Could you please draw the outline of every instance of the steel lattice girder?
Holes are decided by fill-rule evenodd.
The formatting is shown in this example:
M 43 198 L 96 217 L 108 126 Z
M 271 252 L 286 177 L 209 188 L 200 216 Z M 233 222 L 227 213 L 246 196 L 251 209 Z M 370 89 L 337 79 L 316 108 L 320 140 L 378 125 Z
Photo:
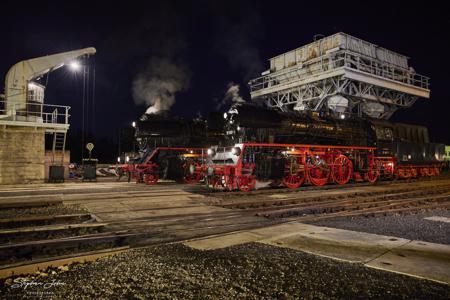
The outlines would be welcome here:
M 320 111 L 323 107 L 326 99 L 330 96 L 337 95 L 341 95 L 349 99 L 353 106 L 365 102 L 376 102 L 384 104 L 387 109 L 382 118 L 388 119 L 396 109 L 403 107 L 411 107 L 419 97 L 400 92 L 379 87 L 368 83 L 352 80 L 341 76 L 335 77 L 327 78 L 293 88 L 275 92 L 261 97 L 265 100 L 269 107 L 276 107 L 284 111 L 290 110 L 289 106 L 303 104 L 313 111 Z

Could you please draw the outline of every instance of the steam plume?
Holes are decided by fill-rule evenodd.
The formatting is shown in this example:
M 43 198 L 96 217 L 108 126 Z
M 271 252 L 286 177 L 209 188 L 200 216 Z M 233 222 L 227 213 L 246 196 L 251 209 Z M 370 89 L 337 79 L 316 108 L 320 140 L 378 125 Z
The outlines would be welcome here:
M 244 103 L 246 102 L 242 97 L 240 94 L 240 85 L 233 82 L 229 82 L 227 86 L 227 90 L 224 97 L 222 101 L 218 103 L 216 109 L 219 110 L 224 106 L 228 104 L 232 105 L 240 103 Z
M 176 100 L 176 93 L 187 89 L 189 85 L 190 75 L 188 70 L 183 64 L 177 63 L 168 58 L 157 58 L 155 57 L 150 60 L 145 70 L 137 75 L 133 82 L 132 90 L 134 100 L 136 104 L 144 104 L 149 105 L 146 112 L 147 114 L 156 113 L 166 110 L 169 110 Z

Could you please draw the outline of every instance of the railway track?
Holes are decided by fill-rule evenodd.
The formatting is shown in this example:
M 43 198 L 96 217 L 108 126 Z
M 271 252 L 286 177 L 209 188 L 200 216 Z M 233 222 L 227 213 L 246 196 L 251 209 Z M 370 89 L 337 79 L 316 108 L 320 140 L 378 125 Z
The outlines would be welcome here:
M 224 198 L 245 197 L 249 195 L 266 195 L 274 193 L 281 193 L 292 194 L 301 193 L 307 191 L 313 191 L 336 190 L 348 189 L 357 187 L 378 186 L 387 186 L 411 183 L 431 182 L 447 182 L 450 178 L 450 173 L 446 172 L 436 177 L 424 177 L 405 179 L 388 180 L 384 181 L 378 181 L 375 183 L 362 182 L 350 183 L 343 185 L 330 184 L 322 186 L 316 186 L 312 185 L 308 186 L 304 186 L 294 189 L 280 186 L 272 187 L 264 187 L 247 192 L 237 191 L 231 191 L 211 190 L 197 191 L 202 194 L 213 197 Z
M 281 218 L 285 221 L 291 220 L 304 221 L 312 221 L 329 218 L 348 217 L 363 215 L 372 215 L 393 213 L 412 212 L 421 210 L 441 208 L 446 209 L 450 207 L 450 187 L 448 183 L 442 182 L 426 186 L 404 187 L 400 186 L 390 187 L 376 191 L 366 191 L 350 193 L 321 193 L 305 196 L 298 194 L 275 194 L 280 197 L 271 198 L 275 195 L 257 194 L 253 197 L 249 196 L 247 199 L 226 197 L 220 199 L 215 205 L 245 212 L 251 215 L 262 216 L 271 219 Z
M 350 217 L 364 215 L 369 216 L 381 214 L 413 212 L 418 210 L 450 207 L 450 181 L 444 179 L 431 182 L 419 179 L 416 184 L 407 186 L 400 182 L 376 185 L 372 188 L 360 188 L 359 184 L 343 188 L 328 186 L 324 188 L 309 187 L 296 191 L 281 189 L 261 190 L 249 193 L 206 193 L 196 187 L 187 187 L 196 191 L 192 199 L 160 205 L 172 197 L 179 199 L 185 197 L 186 192 L 185 188 L 176 190 L 170 187 L 161 187 L 152 191 L 139 189 L 135 191 L 126 188 L 123 192 L 99 190 L 90 192 L 59 194 L 55 191 L 51 192 L 52 197 L 46 200 L 46 193 L 35 195 L 39 201 L 34 201 L 25 194 L 10 194 L 2 196 L 17 204 L 23 197 L 28 204 L 24 209 L 35 209 L 40 200 L 43 207 L 51 207 L 66 204 L 95 203 L 107 217 L 115 214 L 120 216 L 121 212 L 108 207 L 108 201 L 115 203 L 120 202 L 133 217 L 101 220 L 89 213 L 80 213 L 52 215 L 38 215 L 4 218 L 0 220 L 0 278 L 47 267 L 86 261 L 121 252 L 129 248 L 165 243 L 259 228 L 276 224 L 294 221 L 311 221 L 330 218 Z M 205 203 L 221 209 L 203 210 L 195 208 L 206 208 Z M 5 206 L 1 210 L 16 209 L 5 202 Z M 140 207 L 146 200 L 152 205 Z
M 130 235 L 115 233 L 102 232 L 107 224 L 98 221 L 96 217 L 89 213 L 58 214 L 54 216 L 53 212 L 71 210 L 71 207 L 63 207 L 62 201 L 52 199 L 43 200 L 38 198 L 38 201 L 19 201 L 15 199 L 2 199 L 0 207 L 0 260 L 0 279 L 31 269 L 23 268 L 27 265 L 38 264 L 41 268 L 45 262 L 57 260 L 62 255 L 78 257 L 80 253 L 89 251 L 88 257 L 96 257 L 95 252 L 108 250 L 114 252 L 116 248 L 125 246 L 126 240 Z

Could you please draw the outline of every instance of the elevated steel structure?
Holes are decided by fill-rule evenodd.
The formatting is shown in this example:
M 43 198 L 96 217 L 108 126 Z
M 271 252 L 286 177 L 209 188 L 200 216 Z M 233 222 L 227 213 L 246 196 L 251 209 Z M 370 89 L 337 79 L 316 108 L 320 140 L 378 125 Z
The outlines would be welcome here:
M 366 115 L 373 118 L 388 119 L 397 109 L 411 107 L 418 98 L 429 98 L 430 94 L 428 77 L 417 74 L 408 64 L 408 57 L 396 53 L 373 44 L 343 33 L 337 33 L 270 59 L 270 69 L 263 73 L 261 77 L 249 81 L 252 101 L 264 101 L 269 106 L 285 111 L 291 110 L 320 112 L 325 111 L 331 111 L 342 117 L 348 114 Z

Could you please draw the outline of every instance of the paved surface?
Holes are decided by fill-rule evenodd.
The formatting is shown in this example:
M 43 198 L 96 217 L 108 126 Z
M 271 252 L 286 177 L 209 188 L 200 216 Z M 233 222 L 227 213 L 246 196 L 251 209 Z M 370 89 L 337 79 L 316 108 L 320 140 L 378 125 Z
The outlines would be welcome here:
M 450 284 L 450 246 L 409 240 L 400 238 L 365 233 L 292 222 L 287 224 L 277 225 L 238 233 L 200 239 L 184 243 L 191 247 L 202 250 L 209 250 L 256 241 L 261 243 L 303 251 L 319 255 L 355 263 L 361 263 L 367 266 L 433 280 Z
M 367 268 L 357 263 L 350 264 L 285 248 L 277 247 L 259 243 L 250 243 L 231 247 L 206 251 L 198 250 L 178 244 L 172 244 L 133 250 L 86 265 L 77 265 L 64 272 L 56 270 L 54 275 L 50 272 L 31 278 L 23 278 L 31 285 L 26 288 L 19 282 L 9 282 L 8 287 L 0 288 L 1 295 L 10 299 L 22 299 L 45 292 L 42 298 L 49 299 L 383 299 L 449 299 L 450 289 L 445 285 L 393 273 Z M 46 289 L 41 285 L 48 284 Z
M 410 215 L 394 215 L 371 217 L 362 217 L 342 218 L 319 221 L 309 223 L 316 225 L 345 229 L 398 237 L 414 240 L 419 240 L 433 243 L 450 244 L 450 210 L 434 210 Z

